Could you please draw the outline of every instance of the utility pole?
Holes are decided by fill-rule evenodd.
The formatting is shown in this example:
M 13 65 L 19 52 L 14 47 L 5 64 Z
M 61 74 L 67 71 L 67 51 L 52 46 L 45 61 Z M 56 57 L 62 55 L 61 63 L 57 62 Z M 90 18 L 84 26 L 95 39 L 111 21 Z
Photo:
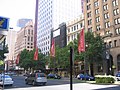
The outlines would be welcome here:
M 73 67 L 72 69 L 73 65 L 73 49 L 74 48 L 70 47 L 70 90 L 73 90 L 72 83 L 73 83 L 72 79 L 72 75 L 73 69 L 72 71 Z

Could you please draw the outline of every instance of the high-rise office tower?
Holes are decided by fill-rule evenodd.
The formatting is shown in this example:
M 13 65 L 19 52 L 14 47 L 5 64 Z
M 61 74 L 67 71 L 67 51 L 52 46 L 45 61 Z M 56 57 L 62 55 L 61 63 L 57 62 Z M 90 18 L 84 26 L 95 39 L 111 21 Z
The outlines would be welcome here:
M 66 22 L 80 15 L 81 13 L 81 4 L 80 0 L 36 0 L 36 18 L 35 23 L 36 21 L 35 30 L 37 30 L 37 44 L 38 48 L 40 48 L 42 52 L 43 53 L 47 55 L 49 54 L 50 47 L 51 41 L 51 30 L 53 30 L 59 27 L 59 23 L 60 24 L 64 22 Z
M 97 34 L 101 34 L 99 35 L 104 36 L 104 38 L 106 49 L 106 53 L 109 53 L 106 57 L 108 65 L 107 69 L 108 71 L 113 73 L 113 71 L 115 72 L 120 70 L 120 0 L 85 0 L 84 3 L 84 9 L 85 25 L 85 30 L 91 31 Z M 110 35 L 110 34 L 112 34 L 111 38 Z

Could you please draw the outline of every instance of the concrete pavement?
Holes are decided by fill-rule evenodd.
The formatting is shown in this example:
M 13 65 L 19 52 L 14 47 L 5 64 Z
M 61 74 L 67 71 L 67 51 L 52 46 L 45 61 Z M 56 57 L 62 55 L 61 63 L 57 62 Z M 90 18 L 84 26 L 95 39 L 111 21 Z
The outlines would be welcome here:
M 120 86 L 118 85 L 101 85 L 86 83 L 76 83 L 78 84 L 73 84 L 73 90 L 120 90 Z M 70 90 L 70 85 L 68 84 L 63 84 L 65 85 L 61 85 L 47 86 L 43 86 L 33 87 L 23 88 L 19 88 L 5 89 L 6 90 Z M 114 88 L 118 88 L 119 86 L 119 89 L 111 89 Z

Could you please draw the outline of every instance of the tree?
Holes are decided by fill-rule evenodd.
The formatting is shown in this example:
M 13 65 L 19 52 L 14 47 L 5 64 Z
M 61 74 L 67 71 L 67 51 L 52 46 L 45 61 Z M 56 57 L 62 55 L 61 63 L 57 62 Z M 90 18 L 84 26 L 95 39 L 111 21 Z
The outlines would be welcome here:
M 24 68 L 26 70 L 30 69 L 31 70 L 44 70 L 45 68 L 46 60 L 45 55 L 42 54 L 40 50 L 39 49 L 38 57 L 39 59 L 37 61 L 33 60 L 35 49 L 30 51 L 29 51 L 25 49 L 21 52 L 20 57 L 20 63 L 18 64 L 19 66 Z
M 89 69 L 92 76 L 94 75 L 94 68 L 93 70 L 94 64 L 97 64 L 103 61 L 102 54 L 103 56 L 103 46 L 104 42 L 101 36 L 100 35 L 96 35 L 96 36 L 91 32 L 87 32 L 85 35 L 85 41 L 86 45 L 87 45 L 86 50 L 84 53 L 80 53 L 85 55 L 84 56 L 90 67 L 90 69 Z

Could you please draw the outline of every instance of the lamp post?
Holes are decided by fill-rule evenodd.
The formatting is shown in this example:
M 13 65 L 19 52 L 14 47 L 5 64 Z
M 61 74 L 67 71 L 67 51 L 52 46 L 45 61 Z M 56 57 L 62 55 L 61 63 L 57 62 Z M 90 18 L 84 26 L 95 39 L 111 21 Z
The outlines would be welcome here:
M 112 69 L 111 65 L 110 54 L 110 45 L 106 45 L 106 43 L 104 46 L 105 50 L 105 54 L 106 66 L 106 71 L 105 72 L 107 73 L 104 73 L 108 75 L 111 74 Z M 103 40 L 108 37 L 111 37 L 112 35 L 112 33 L 110 33 L 108 34 L 103 36 L 102 38 Z M 109 62 L 109 66 L 108 64 Z

